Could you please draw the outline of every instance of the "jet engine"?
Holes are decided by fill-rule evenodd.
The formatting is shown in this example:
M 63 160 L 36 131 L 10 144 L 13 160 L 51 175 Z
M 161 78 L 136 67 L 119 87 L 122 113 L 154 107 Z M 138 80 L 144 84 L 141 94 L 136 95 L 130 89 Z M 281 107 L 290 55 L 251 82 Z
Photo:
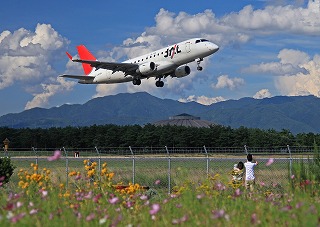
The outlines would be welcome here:
M 176 69 L 174 73 L 174 76 L 178 78 L 184 77 L 190 74 L 191 70 L 189 66 L 181 66 L 177 68 Z
M 137 73 L 141 73 L 143 75 L 147 75 L 151 73 L 155 70 L 156 66 L 154 62 L 147 62 L 149 63 L 144 63 L 138 66 L 140 67 L 136 70 Z

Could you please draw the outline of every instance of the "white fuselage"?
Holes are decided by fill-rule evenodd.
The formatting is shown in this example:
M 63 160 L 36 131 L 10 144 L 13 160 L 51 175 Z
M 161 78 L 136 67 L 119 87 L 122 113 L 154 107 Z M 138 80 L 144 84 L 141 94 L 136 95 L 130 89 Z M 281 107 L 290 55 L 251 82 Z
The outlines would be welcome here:
M 150 53 L 142 56 L 125 61 L 122 63 L 142 64 L 146 64 L 152 62 L 154 62 L 156 66 L 156 69 L 148 74 L 141 75 L 139 79 L 149 78 L 152 77 L 161 78 L 170 75 L 175 76 L 171 74 L 180 66 L 191 62 L 197 59 L 201 59 L 210 55 L 216 52 L 220 48 L 213 43 L 199 38 L 200 39 L 191 39 Z M 121 71 L 115 71 L 103 69 L 94 70 L 88 75 L 93 78 L 92 80 L 78 81 L 81 83 L 91 83 L 95 84 L 106 83 L 104 84 L 118 83 L 131 81 L 137 76 L 127 75 Z

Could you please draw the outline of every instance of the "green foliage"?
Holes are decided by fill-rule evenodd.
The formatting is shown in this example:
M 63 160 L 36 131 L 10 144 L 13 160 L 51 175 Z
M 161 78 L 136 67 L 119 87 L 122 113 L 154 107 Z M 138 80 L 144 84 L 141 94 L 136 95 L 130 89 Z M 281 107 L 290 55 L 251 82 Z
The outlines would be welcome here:
M 310 171 L 314 180 L 319 183 L 320 183 L 320 152 L 318 147 L 315 142 L 314 146 L 314 150 L 313 159 L 310 163 Z
M 172 147 L 201 147 L 204 145 L 208 147 L 240 147 L 244 145 L 251 147 L 272 147 L 289 145 L 292 146 L 312 146 L 314 141 L 320 145 L 320 134 L 315 134 L 311 133 L 294 135 L 288 130 L 277 131 L 272 129 L 268 130 L 254 129 L 244 127 L 240 127 L 236 129 L 217 125 L 210 128 L 197 128 L 178 126 L 156 126 L 149 124 L 144 126 L 136 125 L 128 126 L 106 125 L 95 125 L 88 127 L 72 127 L 43 129 L 39 128 L 33 129 L 28 128 L 24 129 L 13 129 L 5 127 L 0 128 L 0 138 L 8 138 L 11 142 L 9 147 L 18 148 L 28 148 L 33 147 L 44 148 L 71 147 L 75 148 L 102 147 L 161 147 L 165 146 Z
M 0 160 L 0 177 L 4 177 L 4 179 L 0 182 L 4 183 L 8 183 L 10 178 L 12 175 L 15 168 L 12 163 L 10 158 L 6 157 L 1 157 Z
M 303 189 L 310 192 L 312 194 L 317 194 L 320 188 L 320 155 L 318 146 L 314 142 L 314 151 L 313 158 L 304 159 L 300 159 L 299 163 L 294 165 L 293 166 L 293 172 L 291 184 L 293 189 L 297 186 L 298 186 Z

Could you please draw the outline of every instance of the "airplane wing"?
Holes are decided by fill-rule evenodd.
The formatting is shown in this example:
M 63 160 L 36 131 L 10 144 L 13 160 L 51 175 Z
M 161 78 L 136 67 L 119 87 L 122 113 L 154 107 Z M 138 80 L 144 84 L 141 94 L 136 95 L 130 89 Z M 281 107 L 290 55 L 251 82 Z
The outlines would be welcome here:
M 95 78 L 91 76 L 86 76 L 72 75 L 62 74 L 64 75 L 60 75 L 60 77 L 70 78 L 74 79 L 85 80 L 91 80 Z
M 76 59 L 72 59 L 72 61 L 77 62 L 88 64 L 92 67 L 94 67 L 97 69 L 104 68 L 102 69 L 112 70 L 113 72 L 120 71 L 121 71 L 128 75 L 129 73 L 130 75 L 134 74 L 139 67 L 139 65 L 137 64 L 125 63 L 107 62 L 98 61 L 86 60 Z

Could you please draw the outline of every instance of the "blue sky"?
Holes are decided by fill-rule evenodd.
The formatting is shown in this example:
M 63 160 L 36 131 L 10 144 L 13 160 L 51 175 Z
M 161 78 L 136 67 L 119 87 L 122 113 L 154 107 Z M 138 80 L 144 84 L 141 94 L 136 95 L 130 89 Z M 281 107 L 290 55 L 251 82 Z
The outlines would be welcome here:
M 280 95 L 314 95 L 320 97 L 320 0 L 279 0 L 237 1 L 233 0 L 197 1 L 148 1 L 144 0 L 130 1 L 59 1 L 20 1 L 14 0 L 1 3 L 0 14 L 0 116 L 36 107 L 48 108 L 65 104 L 82 104 L 93 98 L 127 92 L 145 91 L 160 98 L 168 98 L 184 102 L 195 101 L 206 105 L 225 100 L 246 97 L 262 98 Z M 102 61 L 122 61 L 192 37 L 204 37 L 220 46 L 220 50 L 203 62 L 204 71 L 197 72 L 195 63 L 188 64 L 193 72 L 186 78 L 166 78 L 164 88 L 156 88 L 154 79 L 143 80 L 141 86 L 134 86 L 130 83 L 110 85 L 81 85 L 72 80 L 57 77 L 65 73 L 82 74 L 81 64 L 70 62 L 64 51 L 76 54 L 76 45 L 84 44 Z

